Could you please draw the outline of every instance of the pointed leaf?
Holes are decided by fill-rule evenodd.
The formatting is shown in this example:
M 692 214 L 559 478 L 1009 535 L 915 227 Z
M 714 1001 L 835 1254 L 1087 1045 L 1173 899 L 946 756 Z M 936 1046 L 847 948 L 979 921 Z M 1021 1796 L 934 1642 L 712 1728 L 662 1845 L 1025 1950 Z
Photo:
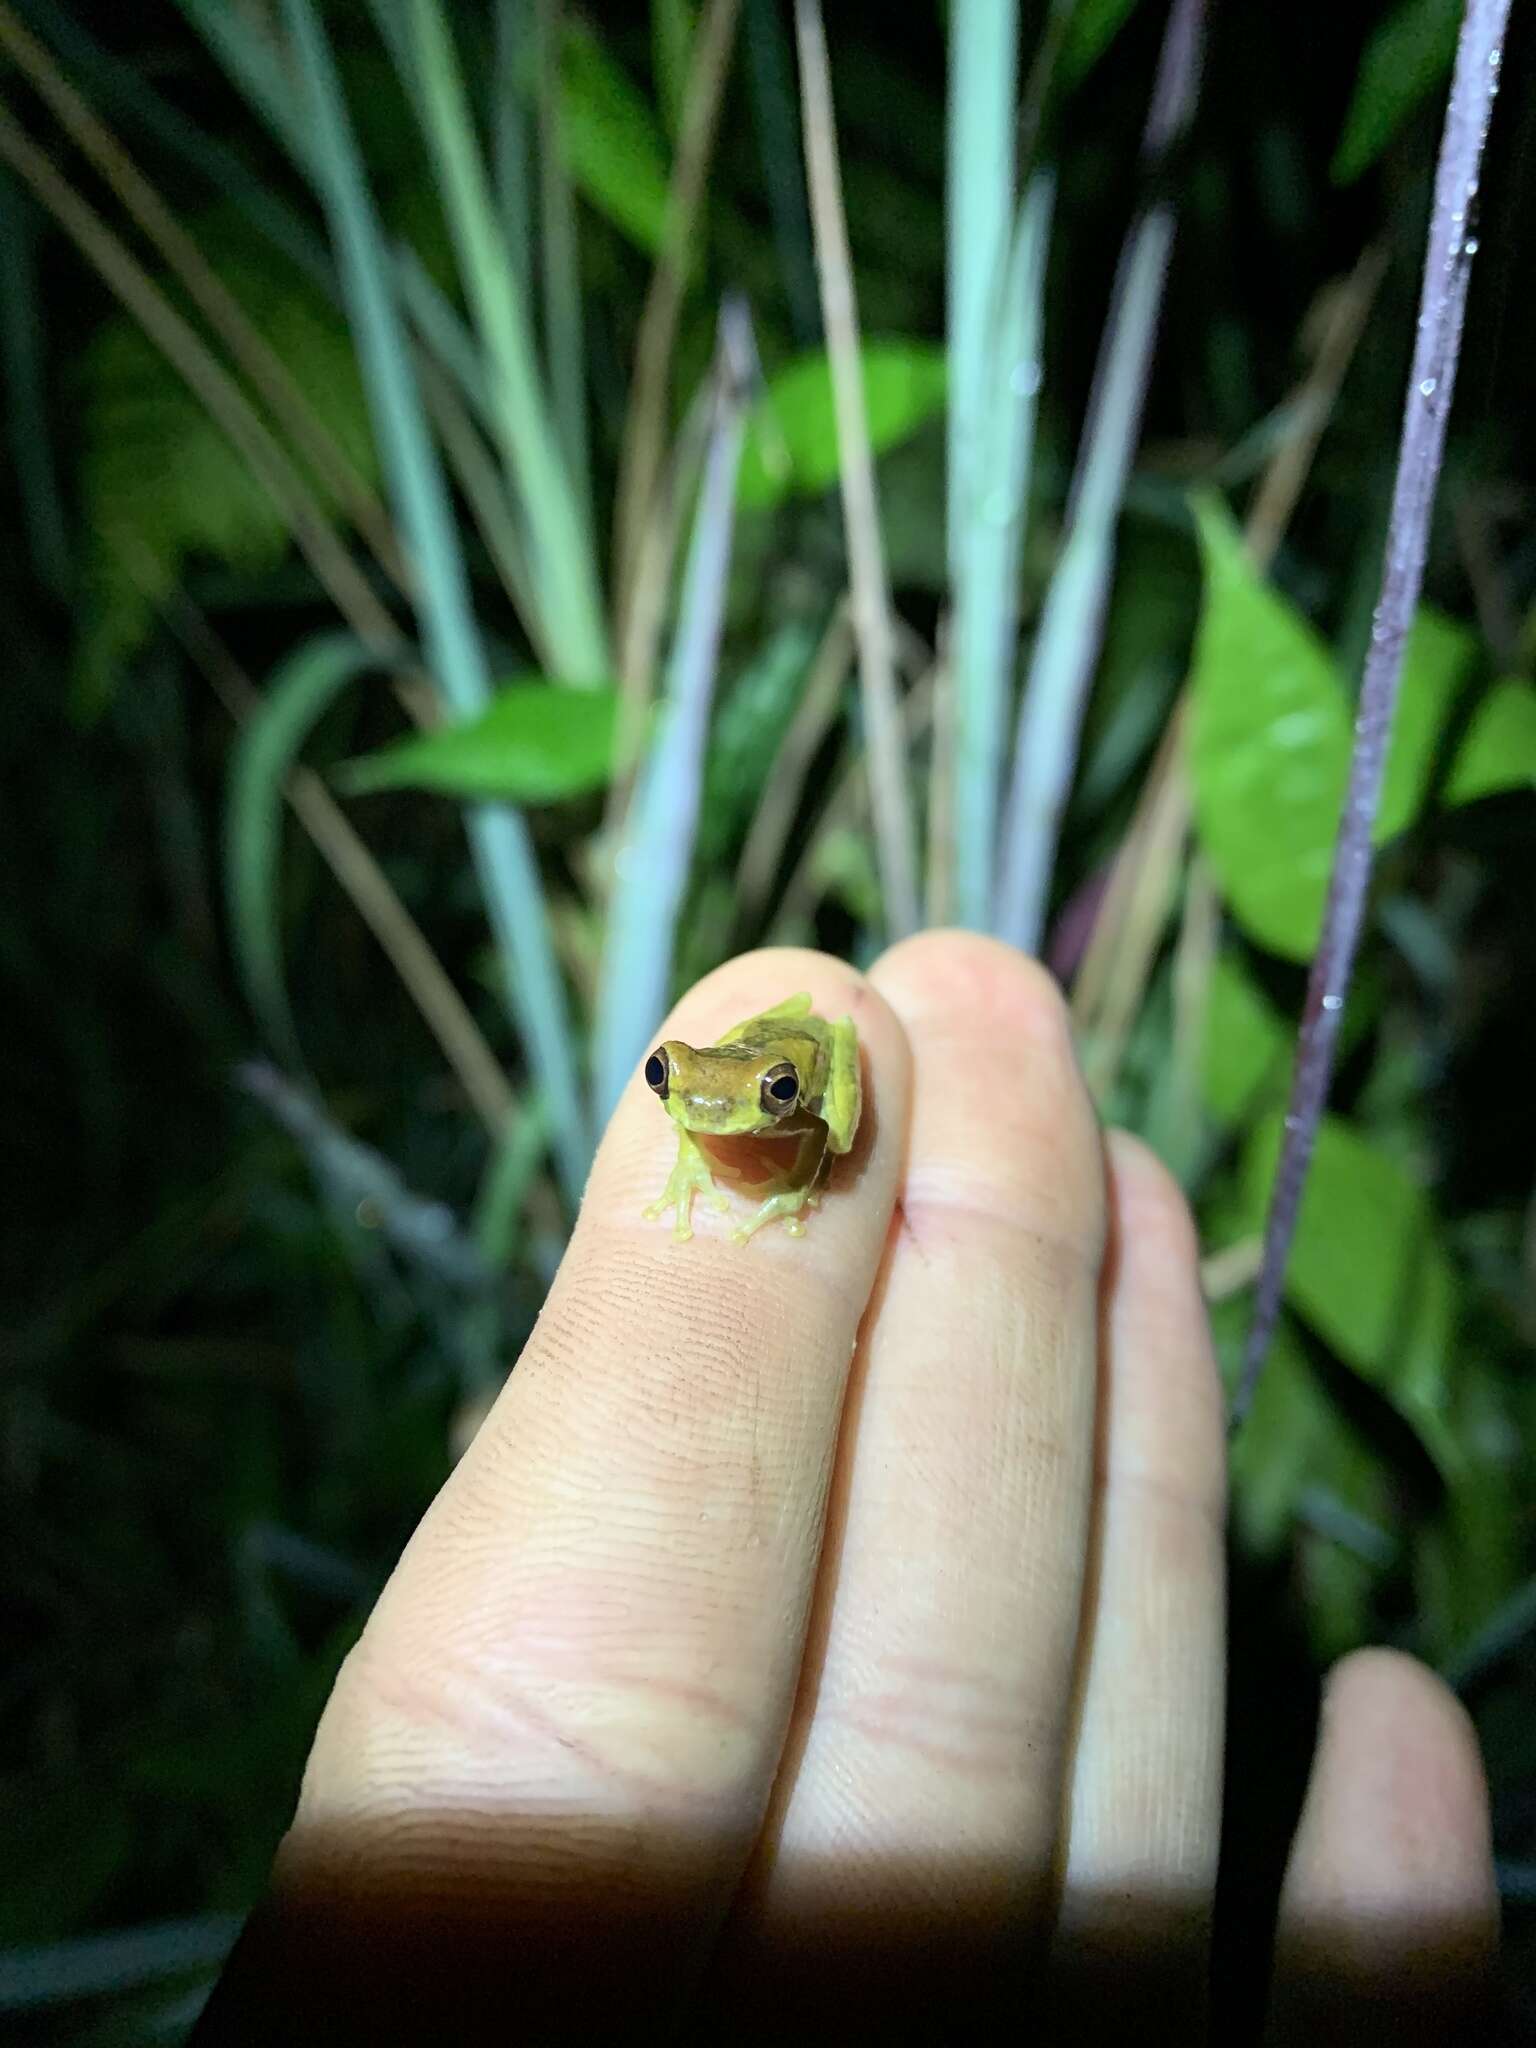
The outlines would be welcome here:
M 664 238 L 669 178 L 667 156 L 646 99 L 592 31 L 574 19 L 566 24 L 562 46 L 561 113 L 563 137 L 572 180 L 585 198 L 630 240 L 651 254 L 659 252 Z
M 1331 172 L 1335 184 L 1347 185 L 1362 175 L 1379 156 L 1415 108 L 1448 75 L 1453 61 L 1462 9 L 1459 0 L 1405 0 L 1375 28 L 1365 48 Z
M 1415 1429 L 1426 1449 L 1448 1477 L 1458 1470 L 1461 1456 L 1447 1416 L 1447 1378 L 1455 1319 L 1455 1279 L 1428 1198 L 1401 1163 L 1341 1118 L 1324 1117 L 1319 1129 L 1286 1281 L 1288 1302 L 1360 1376 L 1377 1387 Z M 1255 1221 L 1266 1211 L 1284 1130 L 1279 1114 L 1256 1127 L 1242 1167 L 1245 1197 Z
M 1218 500 L 1203 497 L 1195 506 L 1206 583 L 1191 676 L 1193 703 L 1189 756 L 1199 837 L 1230 908 L 1250 938 L 1295 961 L 1309 959 L 1316 943 L 1349 772 L 1351 718 L 1335 665 L 1325 645 L 1284 597 L 1257 577 L 1238 532 Z M 1443 733 L 1478 644 L 1469 628 L 1426 607 L 1416 617 L 1408 639 L 1382 797 L 1373 835 L 1379 845 L 1411 824 L 1424 803 Z
M 1251 1111 L 1260 1089 L 1284 1087 L 1289 1035 L 1280 1017 L 1229 951 L 1217 957 L 1211 974 L 1203 1042 L 1203 1092 L 1212 1114 L 1223 1124 L 1235 1123 Z
M 1495 685 L 1480 704 L 1470 724 L 1447 781 L 1445 800 L 1451 804 L 1462 804 L 1493 793 L 1520 788 L 1536 788 L 1536 688 L 1523 679 L 1508 679 Z
M 837 435 L 830 371 L 826 352 L 818 350 L 801 356 L 775 372 L 751 411 L 739 485 L 739 502 L 746 507 L 769 508 L 789 495 L 809 495 L 828 489 L 838 476 Z M 862 352 L 863 381 L 871 449 L 876 456 L 904 441 L 944 409 L 946 376 L 944 351 L 930 344 L 898 338 L 865 342 Z
M 1405 829 L 1419 813 L 1427 793 L 1441 736 L 1478 648 L 1478 638 L 1468 627 L 1429 607 L 1420 608 L 1407 642 L 1381 801 L 1374 836 L 1379 845 Z
M 1347 783 L 1350 724 L 1327 649 L 1288 603 L 1256 576 L 1241 539 L 1223 508 L 1206 498 L 1195 507 L 1205 573 L 1205 593 L 1193 660 L 1189 761 L 1200 840 L 1234 915 L 1255 940 L 1290 959 L 1309 958 L 1319 929 L 1337 824 Z
M 1075 0 L 1062 42 L 1058 61 L 1059 75 L 1064 86 L 1076 85 L 1093 68 L 1134 10 L 1136 0 Z
M 566 689 L 541 680 L 504 687 L 480 717 L 401 740 L 343 766 L 336 778 L 352 794 L 391 789 L 419 789 L 461 798 L 511 801 L 525 805 L 558 802 L 602 788 L 611 772 L 618 698 L 609 690 Z

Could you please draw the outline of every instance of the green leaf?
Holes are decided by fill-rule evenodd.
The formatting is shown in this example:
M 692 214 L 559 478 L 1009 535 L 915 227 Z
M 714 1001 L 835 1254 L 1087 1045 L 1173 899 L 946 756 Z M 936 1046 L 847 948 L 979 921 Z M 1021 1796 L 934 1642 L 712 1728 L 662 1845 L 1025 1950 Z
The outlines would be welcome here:
M 657 254 L 663 242 L 669 179 L 667 156 L 646 99 L 589 28 L 571 19 L 565 28 L 562 52 L 562 131 L 571 177 L 583 196 L 622 233 L 648 253 Z
M 1353 724 L 1329 651 L 1285 598 L 1257 577 L 1239 534 L 1219 501 L 1201 497 L 1194 506 L 1205 572 L 1204 598 L 1193 659 L 1190 764 L 1200 840 L 1236 920 L 1256 942 L 1289 959 L 1308 960 L 1316 944 L 1349 773 Z M 1397 710 L 1374 837 L 1378 845 L 1408 827 L 1423 805 L 1443 732 L 1479 642 L 1466 626 L 1426 607 L 1416 617 L 1406 645 Z
M 1281 1318 L 1252 1409 L 1229 1454 L 1234 1527 L 1242 1547 L 1259 1558 L 1295 1557 L 1308 1635 L 1318 1659 L 1327 1662 L 1364 1639 L 1369 1630 L 1371 1605 L 1394 1547 L 1391 1485 L 1388 1471 L 1363 1435 L 1352 1427 L 1321 1384 L 1290 1318 Z M 1345 1530 L 1357 1539 L 1352 1545 L 1341 1539 Z
M 811 495 L 827 489 L 838 477 L 836 421 L 829 365 L 825 352 L 817 349 L 794 360 L 774 373 L 751 411 L 741 471 L 738 502 L 747 507 L 768 508 L 790 495 Z M 942 349 L 926 343 L 898 338 L 865 342 L 862 352 L 863 381 L 872 451 L 877 455 L 900 444 L 942 411 L 945 400 L 945 357 Z
M 1434 1516 L 1415 1529 L 1414 1586 L 1423 1653 L 1441 1664 L 1471 1649 L 1476 1638 L 1517 1590 L 1529 1565 L 1521 1532 L 1527 1517 L 1528 1467 L 1522 1469 L 1521 1434 L 1496 1372 L 1470 1345 L 1460 1361 L 1453 1392 L 1452 1422 L 1459 1442 L 1468 1447 L 1465 1468 Z
M 299 1061 L 284 972 L 278 884 L 284 782 L 308 736 L 340 691 L 378 659 L 349 635 L 331 635 L 308 642 L 288 658 L 273 675 L 259 710 L 242 730 L 232 751 L 225 825 L 225 876 L 235 956 L 249 1001 L 269 1039 L 295 1065 Z
M 1190 763 L 1200 841 L 1235 918 L 1256 941 L 1287 958 L 1308 959 L 1315 943 L 1328 883 L 1333 843 L 1347 782 L 1350 741 L 1349 718 L 1325 646 L 1285 600 L 1257 578 L 1240 537 L 1224 510 L 1212 499 L 1201 499 L 1195 508 L 1205 572 L 1205 598 L 1193 656 Z
M 1445 793 L 1447 804 L 1463 804 L 1493 793 L 1520 788 L 1536 788 L 1536 688 L 1524 680 L 1511 678 L 1497 683 L 1483 699 L 1471 721 L 1448 778 Z
M 1436 749 L 1479 645 L 1477 636 L 1464 625 L 1427 606 L 1417 614 L 1407 642 L 1379 812 L 1373 837 L 1379 845 L 1398 834 L 1414 820 L 1423 805 L 1435 764 Z
M 74 689 L 77 712 L 91 717 L 112 698 L 123 662 L 138 648 L 153 622 L 153 601 L 175 587 L 185 560 L 203 556 L 254 575 L 281 561 L 291 538 L 283 518 L 240 454 L 156 348 L 126 315 L 105 322 L 85 353 L 79 381 L 83 424 L 80 484 L 85 524 L 93 538 L 91 590 Z M 289 263 L 252 239 L 244 224 L 220 207 L 194 221 L 194 233 L 220 280 L 235 296 L 362 476 L 373 482 L 378 472 L 355 356 L 345 323 Z
M 1304 1346 L 1289 1318 L 1281 1317 L 1249 1414 L 1230 1445 L 1229 1460 L 1234 1530 L 1245 1548 L 1260 1557 L 1273 1557 L 1282 1551 L 1292 1531 L 1297 1500 L 1313 1473 L 1318 1441 L 1338 1420 L 1307 1359 Z M 1230 1353 L 1236 1371 L 1249 1316 L 1246 1307 L 1231 1296 L 1212 1310 L 1212 1323 L 1224 1360 Z
M 1335 184 L 1353 183 L 1373 164 L 1416 107 L 1448 73 L 1453 62 L 1462 9 L 1458 0 L 1404 0 L 1375 30 L 1365 48 L 1331 170 Z
M 398 789 L 419 789 L 466 799 L 505 800 L 527 805 L 554 803 L 601 789 L 611 773 L 618 699 L 611 690 L 568 689 L 543 681 L 522 681 L 501 689 L 480 717 L 401 740 L 338 769 L 337 781 L 352 794 Z
M 1287 1301 L 1342 1359 L 1386 1396 L 1417 1432 L 1426 1449 L 1448 1476 L 1457 1472 L 1461 1456 L 1447 1418 L 1448 1372 L 1455 1319 L 1455 1278 L 1427 1197 L 1402 1164 L 1342 1119 L 1325 1116 L 1319 1129 L 1286 1278 Z M 1243 1160 L 1243 1191 L 1255 1225 L 1266 1211 L 1284 1129 L 1278 1113 L 1254 1129 Z
M 1210 979 L 1203 1045 L 1203 1091 L 1212 1115 L 1224 1124 L 1233 1124 L 1250 1112 L 1261 1090 L 1283 1086 L 1290 1038 L 1283 1021 L 1230 952 L 1222 952 L 1215 961 Z
M 1069 87 L 1081 81 L 1094 66 L 1133 12 L 1137 0 L 1075 0 L 1058 59 L 1059 74 L 1063 85 Z

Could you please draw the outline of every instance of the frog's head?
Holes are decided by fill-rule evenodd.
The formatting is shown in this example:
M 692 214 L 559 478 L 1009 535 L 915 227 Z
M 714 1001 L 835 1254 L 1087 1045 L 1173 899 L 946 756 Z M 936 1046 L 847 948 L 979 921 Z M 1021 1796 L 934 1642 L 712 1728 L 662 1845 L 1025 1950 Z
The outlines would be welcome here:
M 691 1131 L 728 1137 L 770 1132 L 787 1121 L 799 1108 L 802 1080 L 794 1062 L 756 1048 L 729 1046 L 697 1049 L 671 1039 L 660 1044 L 644 1064 L 645 1084 L 660 1098 L 673 1121 Z

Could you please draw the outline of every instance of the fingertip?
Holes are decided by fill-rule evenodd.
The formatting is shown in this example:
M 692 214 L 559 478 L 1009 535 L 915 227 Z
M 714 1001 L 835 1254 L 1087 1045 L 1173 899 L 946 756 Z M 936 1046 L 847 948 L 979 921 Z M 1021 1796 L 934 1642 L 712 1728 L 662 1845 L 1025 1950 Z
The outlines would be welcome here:
M 1200 1284 L 1198 1235 L 1190 1206 L 1178 1181 L 1147 1144 L 1119 1128 L 1105 1135 L 1110 1228 L 1105 1284 L 1110 1383 L 1106 1437 L 1114 1463 L 1159 1476 L 1164 1491 L 1185 1496 L 1219 1524 L 1225 1506 L 1225 1430 L 1221 1384 Z
M 1393 1648 L 1372 1646 L 1353 1651 L 1334 1666 L 1324 1684 L 1319 1766 L 1330 1760 L 1336 1775 L 1347 1775 L 1366 1801 L 1364 1816 L 1387 1830 L 1386 1848 L 1392 1863 L 1433 1876 L 1471 1900 L 1478 1892 L 1494 1897 L 1486 1779 L 1479 1743 L 1470 1715 L 1446 1682 L 1417 1658 Z
M 903 1208 L 910 1223 L 926 1212 L 990 1218 L 1097 1269 L 1104 1242 L 1104 1176 L 1098 1125 L 1076 1060 L 1069 1015 L 1059 985 L 1038 963 L 1000 941 L 967 931 L 921 933 L 892 947 L 870 968 L 870 981 L 889 1001 L 912 1045 L 914 1062 L 914 1138 Z
M 1198 1239 L 1192 1211 L 1177 1179 L 1147 1143 L 1127 1130 L 1116 1128 L 1107 1132 L 1105 1142 L 1112 1204 L 1123 1235 L 1148 1244 L 1162 1261 L 1188 1276 L 1198 1276 Z
M 1070 1014 L 1060 984 L 1041 963 L 1001 940 L 961 929 L 941 929 L 922 932 L 889 947 L 870 971 L 875 983 L 919 1006 L 948 1005 L 979 1029 L 996 1031 L 1014 1041 L 1034 1042 L 1075 1064 Z
M 1394 1650 L 1371 1648 L 1350 1653 L 1326 1680 L 1316 1755 L 1282 1893 L 1270 2042 L 1357 2038 L 1360 2027 L 1411 2028 L 1414 2040 L 1458 2039 L 1486 1996 L 1497 1935 L 1497 1905 L 1485 1773 L 1471 1720 L 1448 1686 L 1416 1659 Z

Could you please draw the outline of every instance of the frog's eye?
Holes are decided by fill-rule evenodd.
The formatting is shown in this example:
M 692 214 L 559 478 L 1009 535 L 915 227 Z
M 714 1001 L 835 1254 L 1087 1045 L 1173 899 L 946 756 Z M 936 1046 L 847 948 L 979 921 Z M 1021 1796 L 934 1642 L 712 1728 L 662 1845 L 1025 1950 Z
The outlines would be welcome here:
M 787 1060 L 769 1069 L 762 1077 L 760 1092 L 761 1106 L 766 1113 L 775 1117 L 784 1117 L 796 1107 L 800 1092 L 800 1079 L 795 1066 Z
M 665 1055 L 659 1048 L 647 1060 L 643 1071 L 646 1085 L 662 1099 L 667 1099 L 669 1087 L 669 1068 Z

